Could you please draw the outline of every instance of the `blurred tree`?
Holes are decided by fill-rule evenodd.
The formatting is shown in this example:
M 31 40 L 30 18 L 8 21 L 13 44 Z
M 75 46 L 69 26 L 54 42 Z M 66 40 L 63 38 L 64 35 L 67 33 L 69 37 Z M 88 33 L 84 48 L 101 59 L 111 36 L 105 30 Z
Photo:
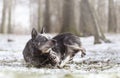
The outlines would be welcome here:
M 44 17 L 43 26 L 47 27 L 46 28 L 46 32 L 50 32 L 50 27 L 51 25 L 50 20 L 50 2 L 49 1 L 51 0 L 45 0 L 45 8 Z
M 12 22 L 11 24 L 12 20 L 12 12 L 13 0 L 3 0 L 3 4 L 2 17 L 1 28 L 0 32 L 1 30 L 1 33 L 12 33 L 12 24 L 11 26 Z
M 110 41 L 106 39 L 101 28 L 100 29 L 100 24 L 98 22 L 98 18 L 99 18 L 93 7 L 91 6 L 88 0 L 82 0 L 80 4 L 80 9 L 81 9 L 80 13 L 81 11 L 80 22 L 80 30 L 83 34 L 81 35 L 86 36 L 93 35 L 94 37 L 95 42 L 94 40 L 94 42 L 95 44 L 100 43 L 101 43 L 100 39 L 101 39 L 106 42 L 108 42 Z
M 114 0 L 109 0 L 109 8 L 108 21 L 108 31 L 111 32 L 117 32 L 117 22 L 116 13 L 116 9 Z
M 93 43 L 100 43 L 99 36 L 99 30 L 97 24 L 98 26 L 96 18 L 94 18 L 93 13 L 90 7 L 90 5 L 88 1 L 89 0 L 82 0 L 80 4 L 80 9 L 81 9 L 80 13 L 81 11 L 80 20 L 80 31 L 81 31 L 83 36 L 94 35 L 94 38 L 95 42 Z
M 50 14 L 51 18 L 50 16 L 51 19 L 50 24 L 51 24 L 50 28 L 50 32 L 56 33 L 54 32 L 59 33 L 61 29 L 61 26 L 62 22 L 61 24 L 62 16 L 62 10 L 63 0 L 50 0 Z
M 41 17 L 40 12 L 40 0 L 38 0 L 38 11 L 37 9 L 38 13 L 38 21 L 37 19 L 38 23 L 37 26 L 38 24 L 37 28 L 40 33 L 41 30 L 40 21 L 41 23 L 40 19 L 40 15 Z
M 32 11 L 32 0 L 29 0 L 29 7 L 30 17 L 29 15 L 30 19 L 30 28 L 33 28 L 33 24 L 32 17 L 33 16 Z
M 7 28 L 5 24 L 6 24 L 6 19 L 7 7 L 7 0 L 3 0 L 3 4 L 2 15 L 1 28 L 0 32 L 2 33 L 6 33 L 7 32 Z
M 12 33 L 12 27 L 11 23 L 12 19 L 12 7 L 13 3 L 12 5 L 13 1 L 14 0 L 9 0 L 8 7 L 8 33 Z
M 30 19 L 30 28 L 34 28 L 38 29 L 36 30 L 40 32 L 41 28 L 41 17 L 42 19 L 41 14 L 41 4 L 44 4 L 40 1 L 42 0 L 29 0 L 29 5 Z
M 80 33 L 77 33 L 75 22 L 74 11 L 74 0 L 64 0 L 63 3 L 63 16 L 62 25 L 61 32 L 70 32 L 74 33 L 78 35 Z
M 100 26 L 104 32 L 107 32 L 108 26 L 108 17 L 107 19 L 108 15 L 107 16 L 108 9 L 108 5 L 107 7 L 108 3 L 108 0 L 97 0 L 96 6 L 98 7 L 95 7 L 95 9 L 98 15 L 99 16 L 98 21 L 100 24 Z

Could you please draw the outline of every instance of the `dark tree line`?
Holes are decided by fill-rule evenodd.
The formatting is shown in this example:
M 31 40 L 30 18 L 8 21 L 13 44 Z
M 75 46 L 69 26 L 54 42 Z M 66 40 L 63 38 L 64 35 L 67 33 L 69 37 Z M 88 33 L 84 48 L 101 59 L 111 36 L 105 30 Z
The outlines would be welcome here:
M 74 0 L 60 0 L 62 1 L 56 0 L 29 0 L 30 5 L 30 9 L 34 9 L 31 11 L 30 20 L 31 27 L 34 27 L 38 29 L 39 32 L 44 25 L 46 28 L 46 30 L 49 34 L 49 32 L 53 32 L 52 29 L 54 28 L 56 29 L 53 29 L 58 31 L 57 33 L 67 32 L 71 32 L 76 34 L 80 36 L 83 36 L 94 35 L 96 40 L 98 40 L 95 42 L 99 42 L 99 38 L 103 38 L 101 39 L 105 40 L 105 37 L 103 33 L 102 26 L 101 22 L 99 22 L 100 17 L 97 11 L 93 6 L 98 4 L 93 4 L 91 3 L 95 1 L 93 0 L 82 0 L 78 1 L 79 5 L 79 7 L 78 8 L 74 7 L 76 6 L 76 4 Z M 11 20 L 13 16 L 12 15 L 13 9 L 12 11 L 13 1 L 15 0 L 3 0 L 2 3 L 3 1 L 2 17 L 0 26 L 1 28 L 0 32 L 3 33 L 12 33 L 12 22 Z M 109 6 L 108 7 L 108 25 L 107 27 L 109 32 L 117 32 L 118 25 L 117 24 L 117 18 L 115 2 L 116 3 L 114 0 L 107 0 Z M 79 10 L 77 17 L 79 17 L 79 25 L 78 27 L 76 23 L 76 15 L 75 11 L 76 9 Z M 102 3 L 102 0 L 95 0 L 97 1 Z M 34 5 L 38 6 L 37 7 L 37 9 L 35 9 Z M 55 14 L 57 15 L 52 15 Z M 8 19 L 7 17 L 8 14 Z M 5 22 L 8 21 L 7 23 Z M 43 7 L 44 5 L 44 9 Z
M 60 28 L 60 32 L 72 32 L 78 35 L 82 35 L 86 36 L 91 34 L 95 35 L 96 38 L 98 38 L 96 34 L 99 34 L 99 37 L 103 36 L 103 34 L 101 26 L 98 20 L 99 20 L 99 17 L 96 16 L 99 16 L 95 10 L 93 9 L 95 8 L 90 8 L 91 4 L 90 5 L 89 0 L 81 0 L 80 3 L 80 18 L 79 31 L 76 26 L 75 19 L 74 14 L 75 16 L 74 9 L 75 9 L 74 7 L 75 3 L 74 5 L 74 0 L 63 0 L 62 3 L 62 21 L 58 20 L 56 21 L 60 21 L 59 26 L 61 26 Z M 115 4 L 114 0 L 108 0 L 109 4 L 108 9 L 109 13 L 108 11 L 108 31 L 111 32 L 116 32 L 117 26 L 117 22 L 115 10 Z M 46 31 L 49 32 L 50 32 L 52 28 L 51 23 L 51 17 L 50 6 L 51 8 L 50 2 L 52 1 L 48 0 L 45 0 L 45 10 L 43 16 L 44 14 L 44 16 L 43 20 L 44 18 L 43 24 L 44 25 L 40 26 L 40 16 L 39 18 L 40 14 L 39 16 L 40 13 L 38 13 L 38 27 L 41 27 L 37 29 L 39 29 L 43 26 L 47 27 L 46 28 Z M 39 7 L 38 12 L 39 12 L 40 6 Z M 38 3 L 41 1 L 39 0 L 37 1 L 39 1 Z M 58 18 L 60 17 L 58 16 L 57 16 Z

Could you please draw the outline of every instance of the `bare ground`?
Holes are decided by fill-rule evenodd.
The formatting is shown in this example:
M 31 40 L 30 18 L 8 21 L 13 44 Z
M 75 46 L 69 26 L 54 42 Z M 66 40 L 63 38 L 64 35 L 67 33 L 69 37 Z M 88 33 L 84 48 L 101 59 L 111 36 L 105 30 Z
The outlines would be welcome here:
M 82 43 L 84 48 L 86 49 L 86 53 L 87 55 L 83 58 L 81 58 L 80 53 L 77 54 L 71 63 L 67 64 L 63 69 L 53 68 L 42 68 L 38 69 L 33 67 L 31 68 L 27 68 L 24 62 L 22 54 L 22 51 L 26 43 L 30 38 L 30 36 L 28 35 L 21 35 L 23 36 L 17 35 L 0 35 L 0 78 L 19 78 L 23 77 L 24 78 L 28 77 L 31 78 L 35 77 L 36 78 L 41 77 L 46 78 L 50 77 L 51 78 L 80 78 L 78 77 L 87 78 L 120 78 L 120 34 L 106 34 L 107 38 L 111 40 L 113 42 L 111 43 L 105 43 L 94 45 L 93 44 L 93 38 L 92 36 L 90 37 L 81 38 Z

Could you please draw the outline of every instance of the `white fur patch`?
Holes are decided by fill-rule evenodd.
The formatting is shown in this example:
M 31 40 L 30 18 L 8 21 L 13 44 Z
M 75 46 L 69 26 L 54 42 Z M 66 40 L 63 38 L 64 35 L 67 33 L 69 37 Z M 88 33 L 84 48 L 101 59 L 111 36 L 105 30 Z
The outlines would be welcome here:
M 48 39 L 52 39 L 54 36 L 50 34 L 41 34 L 41 35 L 46 37 Z
M 59 67 L 61 67 L 61 68 L 66 64 L 69 62 L 70 58 L 70 56 L 67 56 L 61 63 Z

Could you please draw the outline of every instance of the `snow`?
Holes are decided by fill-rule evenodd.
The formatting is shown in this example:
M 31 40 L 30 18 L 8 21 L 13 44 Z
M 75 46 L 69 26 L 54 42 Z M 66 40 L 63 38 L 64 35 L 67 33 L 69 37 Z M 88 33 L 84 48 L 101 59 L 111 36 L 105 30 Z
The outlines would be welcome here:
M 0 35 L 0 78 L 18 78 L 18 76 L 23 76 L 23 78 L 28 77 L 33 78 L 31 77 L 35 77 L 38 78 L 39 76 L 45 78 L 49 78 L 47 77 L 51 76 L 51 78 L 69 78 L 73 77 L 78 78 L 78 77 L 87 78 L 99 78 L 103 77 L 107 78 L 120 77 L 120 51 L 120 34 L 106 34 L 107 38 L 111 40 L 113 42 L 111 43 L 105 43 L 94 45 L 93 42 L 94 40 L 92 36 L 90 37 L 82 37 L 81 40 L 83 46 L 86 50 L 86 56 L 82 58 L 80 54 L 82 53 L 78 53 L 74 58 L 73 61 L 66 65 L 63 69 L 53 68 L 40 68 L 38 69 L 33 67 L 29 68 L 27 68 L 24 62 L 23 55 L 22 56 L 23 47 L 24 49 L 26 42 L 32 37 L 29 35 Z M 11 40 L 10 42 L 8 41 Z M 33 74 L 34 72 L 34 76 Z M 109 74 L 110 73 L 112 74 Z M 9 75 L 6 75 L 7 74 Z

